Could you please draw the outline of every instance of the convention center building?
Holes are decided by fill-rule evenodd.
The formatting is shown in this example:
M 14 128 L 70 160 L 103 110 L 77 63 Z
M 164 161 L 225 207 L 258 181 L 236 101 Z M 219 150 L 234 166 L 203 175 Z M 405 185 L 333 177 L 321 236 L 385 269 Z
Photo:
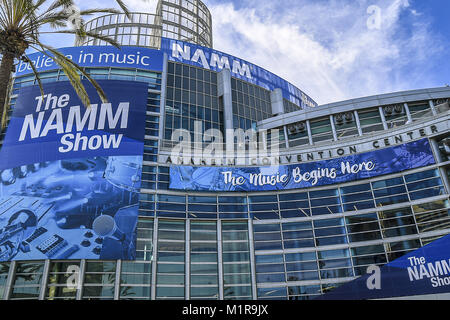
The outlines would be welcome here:
M 10 126 L 0 137 L 2 144 L 0 170 L 0 296 L 5 300 L 97 300 L 308 300 L 325 298 L 327 294 L 382 268 L 450 234 L 450 181 L 449 86 L 383 94 L 319 105 L 305 92 L 270 71 L 235 56 L 213 49 L 212 16 L 201 0 L 160 0 L 155 14 L 141 13 L 104 15 L 87 22 L 86 29 L 114 39 L 123 46 L 119 49 L 92 37 L 60 51 L 82 67 L 111 97 L 112 110 L 93 93 L 90 110 L 69 101 L 69 79 L 51 58 L 40 53 L 31 54 L 47 95 L 40 98 L 38 83 L 29 64 L 19 62 L 10 92 Z M 16 150 L 12 143 L 15 131 L 20 138 L 37 158 L 8 156 Z M 128 146 L 138 140 L 143 143 L 140 161 L 128 159 L 135 155 Z M 121 132 L 127 120 L 142 131 L 135 135 Z M 120 222 L 132 216 L 132 208 L 137 208 L 135 228 Z M 415 296 L 431 292 L 405 292 L 384 297 Z M 450 273 L 442 263 L 438 277 Z M 414 270 L 408 270 L 410 279 L 420 281 Z M 55 152 L 49 139 L 58 136 Z M 137 237 L 129 242 L 127 232 Z M 139 116 L 132 113 L 143 106 Z

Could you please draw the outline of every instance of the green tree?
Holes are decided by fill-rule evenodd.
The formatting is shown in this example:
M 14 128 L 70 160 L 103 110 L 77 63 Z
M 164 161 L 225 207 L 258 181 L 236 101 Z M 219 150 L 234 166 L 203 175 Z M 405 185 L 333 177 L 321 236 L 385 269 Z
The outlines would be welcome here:
M 84 76 L 96 89 L 99 96 L 103 101 L 107 101 L 107 97 L 99 85 L 82 68 L 55 49 L 41 41 L 41 35 L 50 33 L 59 34 L 72 34 L 80 40 L 90 37 L 103 40 L 112 45 L 120 47 L 115 41 L 107 37 L 91 32 L 87 32 L 84 28 L 84 17 L 99 13 L 119 13 L 119 11 L 111 8 L 91 9 L 77 11 L 77 22 L 74 28 L 70 21 L 74 16 L 73 9 L 75 5 L 73 0 L 0 0 L 0 53 L 2 57 L 0 68 L 0 112 L 1 130 L 5 125 L 6 121 L 8 90 L 12 75 L 15 71 L 15 63 L 19 61 L 29 63 L 37 79 L 42 94 L 44 94 L 42 84 L 36 69 L 33 63 L 26 53 L 27 49 L 33 49 L 52 58 L 63 71 L 68 78 L 84 105 L 89 106 L 91 101 L 81 80 Z M 129 13 L 123 1 L 115 0 L 128 17 Z

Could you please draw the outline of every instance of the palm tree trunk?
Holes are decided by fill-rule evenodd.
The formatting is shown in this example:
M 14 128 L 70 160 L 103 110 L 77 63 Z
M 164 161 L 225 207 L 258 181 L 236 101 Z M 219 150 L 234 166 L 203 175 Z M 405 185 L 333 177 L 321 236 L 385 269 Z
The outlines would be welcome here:
M 3 119 L 7 110 L 7 106 L 6 104 L 7 100 L 8 88 L 11 78 L 12 73 L 14 66 L 14 56 L 8 53 L 4 53 L 2 59 L 0 67 L 0 125 L 1 123 L 0 129 L 4 129 L 4 123 Z

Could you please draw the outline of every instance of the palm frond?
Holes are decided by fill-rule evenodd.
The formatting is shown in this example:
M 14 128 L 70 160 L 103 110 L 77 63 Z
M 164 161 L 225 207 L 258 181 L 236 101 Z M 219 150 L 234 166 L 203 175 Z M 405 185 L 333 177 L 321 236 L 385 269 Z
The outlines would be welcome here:
M 122 0 L 116 0 L 117 3 L 121 9 L 129 19 L 131 19 L 131 15 L 128 9 L 128 8 Z
M 73 0 L 56 0 L 48 7 L 47 12 L 54 11 L 52 10 L 63 8 L 67 8 L 75 4 Z
M 28 64 L 36 77 L 42 96 L 45 92 L 36 66 L 26 53 L 28 49 L 32 48 L 53 59 L 67 77 L 83 104 L 88 107 L 91 103 L 83 79 L 87 79 L 96 90 L 100 98 L 104 102 L 108 101 L 105 93 L 100 86 L 85 69 L 63 55 L 57 50 L 41 42 L 39 37 L 47 32 L 41 31 L 48 27 L 54 29 L 49 33 L 70 34 L 81 40 L 88 38 L 98 39 L 120 49 L 119 43 L 110 37 L 90 31 L 86 31 L 83 17 L 108 13 L 117 14 L 123 11 L 130 20 L 132 17 L 124 0 L 115 0 L 122 11 L 111 8 L 91 8 L 79 11 L 75 4 L 75 0 L 0 0 L 0 55 L 11 57 L 7 60 L 3 59 L 2 70 L 14 70 L 14 61 L 21 60 Z M 8 77 L 2 77 L 0 84 L 0 105 L 6 101 L 8 87 L 11 74 L 7 73 Z M 80 23 L 75 30 L 66 30 L 68 21 L 73 17 L 75 11 Z M 0 107 L 0 119 L 5 115 L 2 105 Z
M 42 53 L 48 57 L 52 58 L 58 66 L 60 66 L 64 73 L 67 77 L 74 89 L 76 93 L 85 107 L 89 107 L 91 105 L 89 96 L 86 90 L 81 81 L 81 77 L 78 69 L 74 67 L 70 60 L 56 50 L 47 46 L 40 44 L 41 47 L 39 48 L 33 46 L 33 48 Z
M 108 102 L 108 99 L 105 93 L 101 87 L 84 69 L 74 62 L 53 48 L 50 47 L 41 43 L 40 45 L 42 49 L 41 52 L 49 56 L 44 50 L 46 50 L 56 57 L 58 58 L 54 61 L 59 65 L 61 61 L 65 64 L 66 68 L 70 69 L 71 73 L 75 72 L 78 76 L 78 81 L 80 86 L 83 87 L 82 95 L 84 96 L 85 88 L 81 81 L 80 74 L 84 76 L 93 86 L 96 90 L 100 98 L 104 103 Z M 87 107 L 91 104 L 88 96 L 86 100 L 83 96 L 79 96 L 85 106 Z M 74 81 L 77 80 L 73 77 Z M 70 79 L 69 75 L 66 74 L 69 78 Z
M 98 8 L 94 9 L 80 10 L 80 15 L 83 16 L 91 15 L 101 13 L 106 13 L 117 14 L 121 13 L 121 11 L 111 8 Z
M 69 34 L 73 34 L 77 36 L 80 40 L 84 40 L 88 37 L 94 38 L 95 39 L 104 41 L 108 43 L 117 48 L 120 48 L 120 44 L 118 42 L 111 38 L 94 32 L 86 31 L 80 28 L 79 30 L 63 30 L 51 32 L 48 33 Z
M 36 68 L 33 61 L 26 55 L 25 54 L 22 58 L 23 61 L 28 63 L 30 66 L 35 76 L 39 86 L 41 93 L 42 97 L 45 95 L 43 86 L 39 73 Z

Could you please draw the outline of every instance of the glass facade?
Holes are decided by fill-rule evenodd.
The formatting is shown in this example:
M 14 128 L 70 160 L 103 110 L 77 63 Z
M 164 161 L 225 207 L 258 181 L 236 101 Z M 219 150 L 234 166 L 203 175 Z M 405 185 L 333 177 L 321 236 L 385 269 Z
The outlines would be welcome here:
M 235 130 L 239 128 L 245 131 L 256 127 L 257 122 L 272 116 L 272 113 L 270 97 L 270 91 L 237 79 L 233 78 L 231 80 L 233 111 L 233 121 Z
M 224 129 L 223 108 L 218 102 L 217 73 L 169 61 L 167 71 L 167 84 L 163 83 L 161 73 L 133 69 L 93 68 L 86 69 L 95 79 L 141 80 L 148 83 L 145 150 L 137 241 L 137 261 L 52 261 L 3 263 L 0 274 L 0 294 L 6 299 L 37 299 L 56 300 L 95 299 L 110 300 L 191 299 L 200 300 L 235 299 L 301 300 L 312 299 L 364 274 L 370 265 L 381 266 L 450 233 L 450 207 L 443 168 L 439 165 L 364 181 L 303 190 L 265 193 L 180 193 L 169 190 L 169 166 L 158 162 L 161 124 L 166 140 L 175 129 L 186 128 L 193 134 L 193 122 L 200 121 L 205 128 Z M 334 134 L 343 137 L 360 127 L 363 135 L 382 130 L 385 122 L 402 120 L 400 113 L 391 117 L 382 117 L 383 108 L 357 110 L 358 116 L 340 125 L 335 116 L 310 119 L 302 132 L 288 134 L 290 146 L 309 145 L 310 136 L 314 144 L 333 141 Z M 235 128 L 248 129 L 270 114 L 270 96 L 268 91 L 232 78 L 233 104 L 238 110 L 234 117 Z M 15 79 L 10 104 L 13 110 L 18 88 L 36 84 L 33 75 Z M 59 70 L 40 74 L 44 82 L 65 81 L 65 77 Z M 436 141 L 441 164 L 448 160 L 445 136 Z M 412 119 L 416 119 L 414 105 L 426 109 L 423 104 L 412 103 L 409 109 Z M 166 104 L 161 110 L 161 93 L 164 85 L 166 89 Z M 249 108 L 257 100 L 258 111 Z M 160 123 L 162 109 L 164 114 L 164 124 Z
M 450 206 L 447 200 L 438 200 L 382 211 L 377 210 L 371 213 L 355 213 L 333 218 L 329 215 L 320 219 L 300 219 L 263 222 L 254 219 L 249 229 L 248 220 L 200 220 L 156 219 L 140 218 L 138 229 L 137 261 L 54 261 L 2 263 L 1 275 L 3 294 L 9 276 L 12 283 L 8 299 L 42 299 L 51 300 L 98 299 L 107 300 L 116 298 L 134 300 L 152 299 L 152 288 L 155 294 L 154 299 L 185 299 L 206 300 L 229 299 L 233 300 L 253 299 L 255 293 L 258 299 L 286 299 L 297 300 L 312 299 L 316 295 L 327 292 L 331 287 L 365 274 L 368 266 L 373 265 L 381 266 L 425 245 L 431 240 L 427 233 L 441 233 L 435 239 L 447 233 L 450 222 Z M 156 229 L 157 247 L 152 245 Z M 253 293 L 253 284 L 258 287 Z M 12 265 L 14 273 L 9 272 Z
M 191 134 L 191 141 L 194 141 L 194 133 L 197 125 L 201 132 L 206 132 L 211 129 L 215 129 L 224 132 L 223 117 L 223 107 L 218 102 L 217 73 L 199 68 L 170 62 L 169 61 L 168 66 L 167 87 L 165 113 L 164 134 L 164 139 L 170 144 L 174 130 L 181 129 L 188 130 Z
M 161 47 L 161 18 L 157 15 L 141 13 L 131 13 L 129 18 L 124 14 L 116 14 L 99 17 L 88 22 L 85 27 L 87 31 L 109 38 L 124 46 L 137 46 L 157 48 Z M 108 45 L 109 43 L 103 40 L 88 37 L 83 43 L 79 43 L 79 45 L 95 45 L 99 46 Z
M 162 36 L 167 38 L 183 40 L 184 41 L 196 43 L 208 47 L 212 47 L 213 43 L 212 28 L 212 19 L 209 11 L 205 4 L 198 0 L 164 0 L 158 2 L 157 15 L 162 17 Z
M 208 47 L 212 47 L 213 42 L 212 29 L 212 22 L 211 15 L 207 7 L 199 0 L 159 0 L 157 7 L 156 14 L 140 13 L 135 13 L 131 12 L 129 17 L 124 14 L 114 14 L 102 16 L 91 20 L 86 23 L 85 28 L 88 32 L 112 39 L 123 46 L 134 46 L 147 47 L 159 49 L 161 46 L 161 37 L 179 40 L 197 44 Z M 110 44 L 103 40 L 87 37 L 87 39 L 76 44 L 81 46 L 92 45 L 103 46 Z
M 285 99 L 283 100 L 284 112 L 287 113 L 293 112 L 301 110 L 301 108 L 295 104 Z

